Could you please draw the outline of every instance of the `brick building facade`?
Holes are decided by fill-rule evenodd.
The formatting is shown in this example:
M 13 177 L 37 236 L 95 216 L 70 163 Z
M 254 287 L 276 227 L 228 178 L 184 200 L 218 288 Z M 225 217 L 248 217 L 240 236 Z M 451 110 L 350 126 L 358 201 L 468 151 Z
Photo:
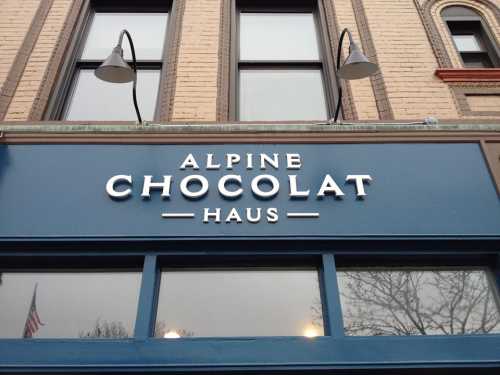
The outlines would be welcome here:
M 83 372 L 263 373 L 273 375 L 291 372 L 349 374 L 498 374 L 500 363 L 500 0 L 0 0 L 0 373 Z M 129 86 L 105 86 L 93 75 L 119 36 L 115 20 L 125 15 L 146 17 L 132 35 L 137 46 L 137 95 L 145 121 L 137 122 Z M 340 79 L 335 61 L 341 35 L 345 27 L 377 70 L 371 77 L 355 80 Z M 340 89 L 343 93 L 340 122 L 332 122 Z M 350 54 L 347 39 L 343 43 L 342 61 Z M 129 44 L 122 45 L 129 63 Z
M 498 1 L 369 1 L 325 1 L 323 5 L 328 12 L 328 34 L 334 37 L 347 26 L 362 45 L 366 55 L 380 65 L 380 72 L 374 78 L 350 82 L 346 88 L 350 96 L 343 105 L 350 105 L 345 119 L 365 121 L 392 120 L 421 120 L 428 115 L 443 120 L 489 120 L 497 118 L 500 114 L 495 114 L 499 101 L 498 72 L 486 78 L 462 77 L 449 81 L 439 78 L 435 73 L 441 69 L 459 69 L 463 67 L 440 12 L 445 6 L 456 5 L 468 6 L 478 11 L 486 22 L 497 46 L 500 34 Z M 0 76 L 2 105 L 0 114 L 5 121 L 39 121 L 43 119 L 47 97 L 64 53 L 68 50 L 69 35 L 78 31 L 76 23 L 78 16 L 87 5 L 84 1 L 57 0 L 53 1 L 6 1 L 2 3 L 1 35 L 2 51 Z M 168 32 L 175 35 L 167 59 L 169 99 L 161 105 L 166 107 L 160 121 L 196 121 L 205 122 L 228 121 L 228 116 L 222 107 L 228 93 L 227 65 L 229 61 L 230 2 L 213 0 L 195 1 L 185 0 L 174 4 L 178 11 L 176 29 Z M 331 46 L 337 47 L 334 39 Z

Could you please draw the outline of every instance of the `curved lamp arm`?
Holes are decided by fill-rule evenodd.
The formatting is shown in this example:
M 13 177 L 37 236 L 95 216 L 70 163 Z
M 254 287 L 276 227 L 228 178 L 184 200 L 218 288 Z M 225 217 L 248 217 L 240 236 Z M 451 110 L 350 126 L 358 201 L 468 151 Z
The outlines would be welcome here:
M 136 88 L 137 84 L 137 64 L 134 45 L 130 33 L 124 28 L 120 33 L 118 42 L 117 46 L 121 48 L 123 40 L 123 36 L 126 35 L 131 48 L 132 58 L 132 67 L 135 74 L 133 82 L 133 100 L 135 109 L 139 123 L 142 123 L 142 119 L 138 105 L 137 100 Z
M 344 28 L 341 34 L 339 39 L 339 43 L 337 52 L 336 67 L 336 77 L 338 89 L 338 98 L 337 103 L 335 108 L 335 112 L 333 122 L 337 122 L 341 106 L 342 92 L 342 88 L 338 73 L 340 68 L 340 64 L 342 48 L 344 38 L 347 33 L 351 44 L 353 42 L 352 35 L 350 31 L 346 28 Z

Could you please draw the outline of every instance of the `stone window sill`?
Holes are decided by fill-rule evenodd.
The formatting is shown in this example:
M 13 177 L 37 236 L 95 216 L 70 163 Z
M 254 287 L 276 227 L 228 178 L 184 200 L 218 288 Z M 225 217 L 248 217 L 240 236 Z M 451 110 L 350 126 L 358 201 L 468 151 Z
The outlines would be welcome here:
M 434 74 L 445 82 L 500 82 L 500 68 L 482 69 L 470 69 L 465 68 L 461 69 L 437 69 Z

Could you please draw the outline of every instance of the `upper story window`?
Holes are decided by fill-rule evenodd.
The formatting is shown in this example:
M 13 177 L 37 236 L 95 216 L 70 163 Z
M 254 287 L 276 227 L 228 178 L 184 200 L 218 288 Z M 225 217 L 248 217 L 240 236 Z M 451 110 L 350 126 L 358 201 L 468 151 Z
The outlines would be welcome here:
M 301 2 L 299 7 L 296 1 L 276 8 L 267 2 L 251 2 L 239 1 L 237 5 L 239 35 L 236 62 L 238 94 L 236 116 L 241 121 L 278 120 L 324 120 L 328 118 L 327 91 L 323 52 L 321 46 L 321 36 L 318 29 L 318 13 L 313 2 Z
M 144 7 L 123 8 L 107 7 L 103 8 L 95 7 L 91 11 L 85 32 L 77 49 L 71 84 L 64 97 L 65 102 L 61 107 L 58 117 L 68 120 L 135 120 L 136 116 L 132 100 L 131 89 L 133 83 L 118 84 L 101 81 L 94 75 L 94 71 L 109 54 L 118 41 L 119 32 L 123 29 L 127 29 L 130 33 L 134 42 L 137 60 L 137 95 L 140 99 L 139 104 L 144 120 L 152 120 L 155 114 L 161 71 L 164 59 L 164 47 L 166 38 L 168 14 L 168 8 L 163 5 L 159 8 Z M 131 51 L 127 40 L 123 40 L 124 58 L 131 63 Z
M 493 38 L 490 38 L 486 25 L 480 15 L 470 8 L 459 6 L 452 6 L 444 8 L 441 14 L 447 25 L 451 34 L 455 46 L 462 60 L 464 67 L 469 68 L 492 68 L 500 66 L 498 47 L 495 44 Z

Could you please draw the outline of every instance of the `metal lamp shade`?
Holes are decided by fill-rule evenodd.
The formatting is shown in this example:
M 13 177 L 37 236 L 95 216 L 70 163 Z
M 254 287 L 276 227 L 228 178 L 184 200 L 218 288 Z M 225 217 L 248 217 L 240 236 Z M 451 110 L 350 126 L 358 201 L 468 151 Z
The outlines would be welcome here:
M 359 48 L 355 43 L 351 42 L 350 49 L 350 53 L 348 57 L 338 72 L 339 76 L 344 79 L 351 80 L 361 79 L 370 76 L 375 73 L 378 69 L 377 65 L 370 62 L 367 57 L 363 54 Z
M 127 62 L 123 58 L 123 51 L 121 47 L 117 46 L 113 50 L 111 54 L 95 71 L 95 75 L 100 79 L 107 82 L 116 83 L 125 83 L 133 81 L 135 78 L 135 74 L 133 70 Z

